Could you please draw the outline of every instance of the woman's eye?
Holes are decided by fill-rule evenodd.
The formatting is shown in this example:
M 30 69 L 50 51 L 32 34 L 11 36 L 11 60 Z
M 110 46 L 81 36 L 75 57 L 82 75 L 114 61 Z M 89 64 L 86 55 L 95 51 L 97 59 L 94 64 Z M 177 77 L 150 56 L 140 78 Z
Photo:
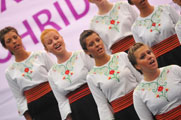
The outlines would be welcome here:
M 93 42 L 89 43 L 89 46 L 92 47 L 93 46 Z
M 148 52 L 147 50 L 147 54 L 151 54 L 151 53 L 150 49 Z
M 57 36 L 55 36 L 54 39 L 57 40 L 60 38 Z
M 48 44 L 51 44 L 53 42 L 50 40 L 49 39 Z
M 17 39 L 19 37 L 15 35 L 15 36 L 12 37 L 15 39 Z
M 145 57 L 145 55 L 141 55 L 140 59 L 144 59 Z

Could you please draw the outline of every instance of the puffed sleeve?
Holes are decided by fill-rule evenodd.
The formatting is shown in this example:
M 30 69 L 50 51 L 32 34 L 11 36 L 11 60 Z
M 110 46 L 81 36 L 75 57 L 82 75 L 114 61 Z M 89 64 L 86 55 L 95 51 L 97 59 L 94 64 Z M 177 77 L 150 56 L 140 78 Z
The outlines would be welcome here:
M 138 35 L 138 31 L 140 30 L 138 30 L 136 25 L 136 21 L 135 21 L 132 26 L 131 29 L 132 35 L 133 33 L 133 37 L 135 41 L 136 42 L 143 42 L 143 41 Z
M 51 74 L 50 72 L 51 72 L 51 69 L 49 73 L 48 76 L 48 80 L 52 89 L 53 92 L 58 103 L 59 109 L 62 119 L 63 120 L 65 120 L 69 113 L 70 115 L 71 111 L 69 101 L 67 97 L 66 96 L 66 95 L 61 94 L 55 84 L 55 81 L 52 79 Z
M 137 11 L 133 6 L 129 5 L 128 5 L 131 16 L 132 16 L 133 22 L 134 24 L 134 22 L 138 16 L 138 12 Z
M 179 19 L 179 15 L 177 11 L 172 7 L 169 5 L 167 6 L 170 13 L 171 14 L 169 14 L 173 22 L 173 24 L 175 24 L 176 25 Z
M 173 72 L 176 74 L 174 75 L 179 77 L 177 78 L 180 78 L 179 81 L 180 84 L 181 82 L 181 67 L 177 65 L 171 65 L 173 69 Z
M 134 90 L 133 97 L 133 101 L 134 107 L 140 119 L 141 120 L 154 120 L 153 116 L 149 109 L 148 109 L 146 105 L 143 101 L 140 96 L 136 91 L 137 90 Z
M 80 51 L 80 54 L 86 67 L 88 70 L 89 71 L 92 69 L 95 64 L 95 60 L 88 55 L 83 51 Z
M 6 78 L 8 82 L 10 88 L 16 100 L 17 105 L 19 114 L 22 115 L 28 110 L 27 103 L 27 101 L 19 87 L 15 81 L 13 81 L 13 78 L 12 80 L 8 72 L 6 70 Z
M 180 42 L 181 44 L 181 16 L 180 16 L 178 21 L 175 27 L 175 30 L 177 35 Z
M 112 120 L 114 119 L 113 114 L 111 107 L 108 102 L 108 101 L 101 90 L 98 85 L 94 82 L 95 80 L 93 77 L 93 76 L 88 75 L 87 78 L 88 85 L 94 98 L 97 105 L 100 118 L 100 120 Z
M 125 61 L 126 61 L 129 68 L 132 72 L 135 77 L 136 77 L 136 81 L 139 83 L 143 78 L 143 77 L 133 66 L 130 62 L 128 58 L 128 54 L 124 52 L 123 55 L 124 53 Z
M 53 62 L 53 60 L 50 55 L 50 54 L 45 51 L 41 51 L 42 53 L 42 58 L 46 67 L 47 71 L 49 71 L 51 67 L 52 67 L 55 62 L 54 60 Z

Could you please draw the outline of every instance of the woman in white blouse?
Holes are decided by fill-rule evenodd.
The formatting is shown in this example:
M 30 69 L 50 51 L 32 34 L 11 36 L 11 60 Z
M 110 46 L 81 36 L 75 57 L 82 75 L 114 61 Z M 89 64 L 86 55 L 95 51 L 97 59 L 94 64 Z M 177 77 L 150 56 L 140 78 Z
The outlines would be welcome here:
M 128 50 L 130 46 L 134 44 L 134 40 L 132 36 L 131 29 L 132 24 L 133 24 L 137 17 L 137 12 L 132 6 L 125 2 L 121 1 L 113 3 L 112 3 L 107 0 L 89 0 L 89 2 L 94 4 L 96 5 L 98 9 L 98 13 L 93 17 L 90 23 L 90 28 L 98 33 L 102 39 L 104 43 L 106 51 L 108 51 L 108 53 L 114 53 Z
M 119 120 L 123 119 L 124 120 L 137 120 L 139 119 L 137 115 L 133 106 L 133 101 L 132 94 L 134 89 L 138 84 L 141 79 L 141 77 L 139 73 L 134 68 L 129 61 L 125 52 L 120 52 L 112 55 L 108 55 L 104 49 L 104 45 L 102 40 L 97 33 L 91 30 L 85 30 L 80 36 L 80 42 L 82 47 L 86 54 L 87 54 L 93 57 L 95 61 L 95 65 L 92 69 L 87 76 L 87 79 L 89 87 L 97 104 L 100 118 L 100 120 L 113 120 L 111 119 Z
M 25 116 L 26 120 L 61 120 L 61 118 L 60 113 L 58 108 L 58 104 L 50 87 L 48 81 L 48 72 L 52 65 L 53 65 L 53 61 L 51 60 L 49 56 L 46 52 L 40 51 L 32 52 L 26 51 L 23 45 L 21 37 L 18 33 L 16 29 L 12 27 L 4 27 L 0 32 L 0 40 L 3 47 L 11 52 L 15 58 L 15 61 L 10 65 L 9 66 L 6 71 L 6 77 L 9 85 L 16 100 L 19 114 Z
M 55 55 L 57 59 L 57 64 L 53 65 L 53 66 L 49 72 L 48 78 L 51 86 L 59 105 L 59 109 L 62 117 L 62 120 L 99 120 L 99 117 L 96 104 L 90 91 L 88 87 L 86 77 L 89 71 L 92 67 L 94 65 L 94 61 L 87 55 L 82 51 L 77 51 L 71 52 L 67 51 L 64 41 L 63 37 L 59 34 L 57 30 L 53 29 L 46 29 L 42 32 L 41 37 L 41 39 L 42 43 L 47 51 Z
M 181 44 L 181 10 L 180 12 L 180 16 L 175 28 L 176 32 L 180 42 Z M 171 0 L 176 4 L 181 8 L 181 0 Z
M 181 58 L 180 54 L 181 50 L 181 45 L 178 38 L 176 34 L 175 27 L 179 19 L 179 16 L 175 9 L 168 5 L 164 5 L 152 6 L 149 2 L 149 0 L 128 0 L 129 3 L 136 6 L 139 10 L 140 12 L 140 16 L 138 16 L 133 25 L 131 31 L 132 29 L 133 36 L 135 40 L 135 42 L 141 42 L 151 47 L 157 59 L 159 67 L 165 66 L 167 65 L 174 64 L 181 65 Z
M 139 84 L 134 91 L 133 96 L 134 106 L 138 115 L 141 120 L 154 120 L 154 116 L 157 120 L 180 120 L 181 100 L 181 67 L 177 65 L 171 65 L 159 68 L 158 69 L 158 64 L 155 56 L 150 48 L 146 45 L 142 43 L 137 43 L 132 47 L 131 47 L 128 53 L 128 57 L 130 61 L 135 68 L 139 70 L 143 73 L 144 78 Z

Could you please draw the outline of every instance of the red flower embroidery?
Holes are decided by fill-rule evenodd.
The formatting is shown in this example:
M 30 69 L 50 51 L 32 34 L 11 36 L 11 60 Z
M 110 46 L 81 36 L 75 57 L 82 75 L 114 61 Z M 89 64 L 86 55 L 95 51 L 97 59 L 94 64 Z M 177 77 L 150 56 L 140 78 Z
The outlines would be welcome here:
M 29 68 L 25 68 L 24 71 L 24 72 L 28 72 L 29 70 Z
M 119 73 L 121 72 L 116 72 Z
M 112 79 L 110 78 L 112 77 L 108 77 L 108 80 Z
M 112 29 L 111 25 L 109 28 L 110 29 Z
M 110 22 L 111 24 L 115 24 L 115 20 L 111 20 Z
M 99 23 L 99 21 L 96 21 L 96 23 Z
M 157 25 L 160 26 L 162 24 Z
M 63 78 L 64 81 L 65 77 L 65 75 Z
M 118 24 L 121 22 L 117 21 L 117 25 Z
M 24 74 L 21 75 L 24 77 Z
M 68 75 L 70 71 L 68 70 L 66 70 L 65 73 L 66 74 Z
M 167 91 L 168 91 L 168 88 L 164 89 Z
M 149 31 L 152 32 L 152 29 Z
M 159 86 L 158 89 L 159 93 L 160 92 L 163 90 L 163 86 Z
M 114 72 L 116 71 L 112 70 L 111 69 L 110 74 L 114 74 Z
M 156 23 L 152 23 L 152 26 L 156 26 Z
M 160 95 L 155 96 L 158 98 L 159 96 Z
M 73 73 L 70 74 L 73 75 Z
M 144 89 L 141 90 L 144 91 Z

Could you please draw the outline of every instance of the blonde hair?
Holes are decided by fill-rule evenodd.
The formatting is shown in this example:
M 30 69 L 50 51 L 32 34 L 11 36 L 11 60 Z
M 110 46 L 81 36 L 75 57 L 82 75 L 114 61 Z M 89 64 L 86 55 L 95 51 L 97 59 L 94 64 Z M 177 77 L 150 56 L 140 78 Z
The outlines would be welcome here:
M 55 29 L 46 29 L 41 33 L 40 40 L 41 38 L 41 42 L 46 49 L 46 47 L 44 42 L 44 38 L 46 34 L 52 31 L 53 31 L 59 34 L 59 32 Z

